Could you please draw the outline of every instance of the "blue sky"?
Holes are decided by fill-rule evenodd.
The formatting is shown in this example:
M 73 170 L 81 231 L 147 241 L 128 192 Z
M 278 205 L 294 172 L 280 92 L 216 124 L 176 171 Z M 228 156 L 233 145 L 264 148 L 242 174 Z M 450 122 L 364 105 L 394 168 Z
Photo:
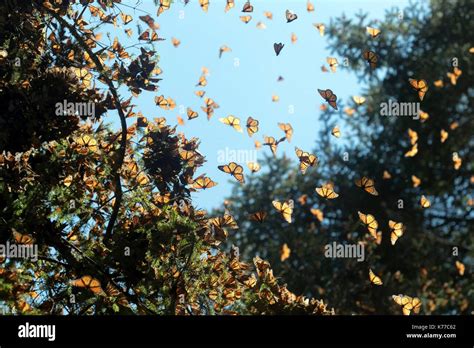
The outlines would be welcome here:
M 197 0 L 192 0 L 185 7 L 182 1 L 176 0 L 169 10 L 156 18 L 156 7 L 151 0 L 143 0 L 137 8 L 151 14 L 160 26 L 157 34 L 167 40 L 156 45 L 160 58 L 159 65 L 163 72 L 158 93 L 176 100 L 177 107 L 171 111 L 160 110 L 153 102 L 154 93 L 144 92 L 135 102 L 137 109 L 150 119 L 164 116 L 171 125 L 177 124 L 177 116 L 189 107 L 200 113 L 198 118 L 188 122 L 185 114 L 180 115 L 186 120 L 185 125 L 177 128 L 188 137 L 198 137 L 201 141 L 200 152 L 205 155 L 207 161 L 197 174 L 205 173 L 218 183 L 217 187 L 192 194 L 197 207 L 208 209 L 221 206 L 223 201 L 231 193 L 230 176 L 217 169 L 219 151 L 232 150 L 254 150 L 254 139 L 262 142 L 264 134 L 279 137 L 284 135 L 278 126 L 279 122 L 290 122 L 295 130 L 291 143 L 285 142 L 279 145 L 278 154 L 286 153 L 290 158 L 295 158 L 293 147 L 297 146 L 306 151 L 317 149 L 316 137 L 320 126 L 318 119 L 319 107 L 322 101 L 316 89 L 331 88 L 342 102 L 353 95 L 359 94 L 363 86 L 358 85 L 356 78 L 342 69 L 335 73 L 323 73 L 320 68 L 331 54 L 327 49 L 326 35 L 322 38 L 312 23 L 323 23 L 328 25 L 331 18 L 345 14 L 349 18 L 361 10 L 368 11 L 370 18 L 383 20 L 385 11 L 395 6 L 405 8 L 409 1 L 391 0 L 372 0 L 368 1 L 350 0 L 312 1 L 316 11 L 308 13 L 306 9 L 306 0 L 252 1 L 254 8 L 251 21 L 247 24 L 239 20 L 244 0 L 236 0 L 236 7 L 224 13 L 225 0 L 212 0 L 207 14 L 201 10 Z M 207 87 L 202 88 L 220 107 L 209 122 L 201 107 L 205 102 L 194 94 L 203 66 L 210 70 Z M 241 134 L 217 120 L 228 115 L 238 116 L 243 124 L 250 115 L 260 121 L 260 131 L 250 139 L 245 130 Z M 298 15 L 298 20 L 286 24 L 285 13 L 288 8 Z M 286 44 L 278 58 L 274 53 L 273 45 L 276 41 Z M 224 54 L 220 60 L 218 56 L 219 48 L 225 44 L 233 50 Z M 125 7 L 121 8 L 136 18 L 145 13 Z M 263 153 L 272 154 L 267 147 L 263 147 L 257 154 L 257 160 L 263 160 Z M 182 43 L 176 49 L 171 42 L 172 37 L 179 39 Z M 269 20 L 264 16 L 263 11 L 272 11 L 274 20 Z M 268 27 L 264 31 L 255 27 L 260 20 Z M 293 32 L 298 36 L 297 42 L 293 45 L 290 39 Z M 123 0 L 122 3 L 135 7 L 137 2 Z M 272 102 L 273 93 L 281 97 L 279 102 Z M 280 75 L 285 81 L 276 82 Z M 122 42 L 126 47 L 128 43 L 125 38 Z M 244 167 L 248 176 L 249 171 L 243 162 Z M 336 57 L 341 65 L 342 57 Z

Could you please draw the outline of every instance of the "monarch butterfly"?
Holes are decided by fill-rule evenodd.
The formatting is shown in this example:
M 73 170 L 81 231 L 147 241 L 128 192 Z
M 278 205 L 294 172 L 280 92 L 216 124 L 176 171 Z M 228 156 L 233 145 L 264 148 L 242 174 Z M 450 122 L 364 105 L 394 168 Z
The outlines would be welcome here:
M 338 109 L 337 107 L 336 100 L 337 102 L 337 97 L 330 89 L 322 90 L 318 89 L 318 91 L 322 98 L 331 106 L 336 110 Z
M 85 288 L 90 290 L 95 294 L 99 294 L 103 293 L 103 290 L 102 290 L 100 281 L 96 279 L 89 275 L 85 275 L 80 278 L 71 281 L 71 285 L 76 287 Z
M 299 17 L 296 14 L 287 9 L 285 13 L 286 17 L 287 23 L 289 23 L 297 19 Z
M 386 180 L 391 179 L 392 177 L 390 173 L 386 170 L 384 170 L 383 175 L 383 179 Z
M 420 101 L 422 101 L 428 89 L 428 86 L 425 80 L 418 80 L 410 78 L 409 81 L 409 82 L 413 89 L 415 89 L 418 93 L 418 94 Z
M 314 190 L 322 197 L 328 199 L 334 199 L 338 197 L 339 196 L 333 189 L 333 185 L 329 183 L 325 183 L 322 187 L 319 187 Z
M 271 20 L 273 19 L 273 15 L 272 12 L 266 11 L 265 10 L 264 14 L 267 19 Z
M 244 5 L 242 11 L 243 12 L 247 13 L 252 12 L 253 12 L 253 7 L 250 2 L 251 1 L 247 1 Z
M 263 223 L 266 218 L 267 214 L 267 213 L 263 211 L 260 211 L 250 214 L 250 219 L 257 222 L 262 223 Z
M 170 6 L 171 0 L 160 0 L 160 4 L 157 12 L 157 16 L 158 16 L 164 12 L 165 10 L 169 10 L 170 8 Z
M 258 22 L 256 25 L 257 28 L 263 30 L 267 28 L 265 24 L 262 22 Z
M 155 194 L 153 197 L 155 203 L 162 204 L 166 204 L 170 202 L 171 195 L 170 193 L 166 193 L 164 194 Z
M 431 202 L 423 195 L 422 195 L 420 200 L 420 204 L 422 208 L 426 208 L 425 209 L 430 207 L 431 206 Z
M 381 278 L 374 274 L 374 273 L 369 267 L 369 279 L 372 284 L 380 286 L 381 285 L 383 285 Z
M 434 86 L 439 88 L 444 86 L 443 80 L 440 79 L 433 82 L 433 84 Z
M 421 181 L 417 176 L 413 175 L 412 174 L 411 178 L 413 185 L 414 188 L 418 187 L 421 183 Z
M 453 72 L 448 72 L 447 75 L 450 79 L 450 81 L 452 85 L 456 85 L 457 81 L 457 80 L 462 73 L 462 70 L 456 67 L 454 67 Z
M 240 20 L 246 24 L 247 24 L 251 21 L 252 17 L 249 15 L 245 16 L 240 16 Z
M 252 173 L 254 173 L 258 172 L 261 168 L 261 166 L 256 162 L 248 162 L 247 165 L 249 169 L 250 169 Z
M 421 110 L 420 109 L 419 115 L 421 122 L 423 122 L 427 120 L 429 118 L 429 114 L 428 113 Z
M 75 143 L 79 145 L 81 149 L 78 151 L 82 154 L 87 154 L 89 150 L 90 151 L 95 153 L 98 149 L 97 141 L 92 137 L 86 134 L 82 136 L 75 139 Z
M 243 167 L 234 162 L 231 162 L 227 165 L 218 166 L 218 169 L 233 176 L 236 180 L 243 184 L 245 182 L 243 172 Z
M 361 96 L 353 96 L 352 98 L 354 102 L 358 105 L 362 105 L 366 100 L 367 99 Z
M 417 132 L 412 130 L 412 129 L 409 128 L 408 131 L 408 133 L 410 140 L 411 145 L 414 145 L 416 142 L 417 144 L 418 136 Z
M 320 222 L 322 222 L 324 218 L 323 212 L 322 211 L 318 209 L 313 208 L 311 209 L 310 210 L 311 214 L 317 218 Z
M 233 216 L 225 212 L 224 216 L 211 219 L 211 223 L 218 227 L 223 228 L 238 229 L 238 227 L 237 223 L 233 217 Z
M 242 129 L 240 125 L 240 119 L 232 115 L 227 116 L 229 117 L 223 118 L 219 118 L 219 121 L 234 128 L 236 131 L 241 132 L 242 132 Z
M 201 75 L 197 84 L 195 85 L 197 86 L 201 86 L 203 87 L 207 85 L 207 80 L 204 74 L 202 75 Z
M 452 161 L 453 159 L 454 168 L 455 170 L 459 170 L 462 164 L 462 160 L 457 153 L 454 153 L 453 156 Z
M 252 135 L 258 132 L 259 128 L 259 121 L 250 117 L 248 117 L 246 124 L 246 126 L 249 137 L 252 137 Z
M 262 145 L 261 142 L 260 142 L 257 140 L 255 140 L 254 145 L 256 149 L 260 149 Z
M 213 181 L 209 178 L 204 176 L 205 175 L 201 175 L 193 181 L 192 187 L 195 189 L 201 189 L 203 190 L 211 188 L 217 185 L 217 183 Z
M 278 95 L 272 95 L 272 102 L 278 102 L 280 99 Z
M 141 185 L 145 185 L 149 183 L 149 181 L 150 181 L 148 177 L 144 172 L 140 172 L 136 178 L 137 182 Z
M 292 221 L 292 214 L 294 206 L 293 200 L 286 201 L 282 202 L 275 200 L 273 200 L 272 203 L 276 210 L 281 214 L 285 221 L 289 223 L 293 222 Z
M 227 0 L 227 3 L 225 8 L 225 12 L 227 12 L 231 9 L 235 7 L 235 3 L 234 0 Z
M 441 129 L 440 133 L 441 143 L 444 143 L 447 139 L 449 134 L 446 130 L 442 129 Z
M 389 227 L 391 231 L 391 244 L 394 245 L 400 237 L 404 234 L 405 228 L 403 224 L 404 223 L 397 222 L 390 220 L 389 221 Z
M 180 150 L 179 154 L 181 158 L 185 161 L 189 162 L 193 160 L 195 158 L 196 154 L 196 152 L 195 151 L 181 150 Z
M 297 42 L 297 37 L 295 33 L 292 33 L 291 37 L 291 41 L 293 44 Z
M 177 121 L 178 125 L 183 126 L 185 125 L 185 123 L 184 119 L 180 116 L 178 114 L 177 119 Z
M 298 202 L 302 205 L 306 205 L 308 196 L 307 194 L 303 194 L 298 198 Z
M 465 265 L 461 262 L 457 260 L 456 259 L 455 265 L 458 271 L 459 275 L 463 276 L 465 272 Z
M 279 128 L 285 132 L 285 136 L 289 143 L 290 141 L 291 143 L 291 139 L 293 134 L 293 129 L 290 123 L 278 123 Z
M 379 35 L 381 31 L 378 29 L 371 27 L 367 26 L 366 29 L 367 33 L 373 38 L 375 38 Z
M 313 4 L 308 0 L 307 3 L 307 12 L 313 12 L 315 9 Z
M 187 114 L 188 120 L 190 120 L 198 117 L 198 113 L 197 112 L 192 110 L 192 109 L 188 107 L 187 110 Z
M 410 315 L 411 312 L 415 313 L 419 313 L 421 306 L 421 301 L 419 298 L 415 297 L 414 298 L 399 294 L 401 295 L 392 295 L 392 299 L 399 305 L 402 307 L 402 311 L 404 315 Z
M 364 176 L 360 179 L 356 180 L 355 184 L 359 187 L 363 188 L 365 191 L 372 195 L 376 196 L 379 194 L 378 193 L 375 188 L 373 180 Z
M 405 157 L 414 157 L 418 152 L 418 144 L 416 144 L 418 143 L 414 144 L 410 150 L 405 153 Z
M 378 57 L 373 51 L 368 50 L 363 52 L 363 56 L 364 60 L 368 63 L 371 69 L 375 69 L 377 65 Z
M 353 116 L 354 112 L 355 114 L 355 110 L 354 108 L 346 107 L 345 107 L 343 111 L 345 111 L 343 112 L 347 114 L 346 115 L 350 117 Z
M 77 78 L 81 80 L 83 86 L 87 88 L 90 86 L 93 77 L 92 75 L 87 68 L 73 68 L 74 72 L 77 77 Z
M 322 23 L 314 23 L 313 26 L 319 31 L 320 35 L 320 36 L 324 36 L 325 29 L 325 25 Z
M 121 13 L 121 17 L 124 25 L 125 25 L 132 21 L 133 19 L 134 18 L 130 15 L 126 15 L 128 14 Z
M 150 29 L 148 29 L 142 33 L 139 37 L 138 40 L 150 41 L 151 42 L 157 41 L 161 41 L 165 40 L 163 38 L 159 38 L 157 33 L 154 31 Z M 150 33 L 151 31 L 151 35 L 150 37 Z
M 276 54 L 277 57 L 280 53 L 284 46 L 284 44 L 280 43 L 274 43 L 274 50 Z
M 199 91 L 195 91 L 195 95 L 201 98 L 205 95 L 206 92 L 203 90 L 197 90 Z
M 209 4 L 209 0 L 199 0 L 199 3 L 201 7 L 204 12 L 208 12 Z
M 300 170 L 304 175 L 308 168 L 313 166 L 317 164 L 318 158 L 314 155 L 304 151 L 296 147 L 295 148 L 295 152 L 300 162 Z
M 284 243 L 281 248 L 280 251 L 280 258 L 281 262 L 283 262 L 290 257 L 291 251 L 291 250 L 286 243 Z
M 17 231 L 16 229 L 12 228 L 12 231 L 13 237 L 18 244 L 30 245 L 34 243 L 34 239 L 32 235 L 27 234 L 23 234 Z
M 338 138 L 342 135 L 341 134 L 340 130 L 338 126 L 336 126 L 332 129 L 331 133 L 334 137 Z
M 264 141 L 263 145 L 265 145 L 269 146 L 274 156 L 275 154 L 276 156 L 276 152 L 278 144 L 286 139 L 285 137 L 282 138 L 277 141 L 276 141 L 274 137 L 272 137 L 264 136 Z
M 369 214 L 364 214 L 359 211 L 358 212 L 359 218 L 362 223 L 366 226 L 371 236 L 375 239 L 377 239 L 377 233 L 378 223 L 373 215 Z
M 338 62 L 336 58 L 332 57 L 329 57 L 326 59 L 332 73 L 336 72 L 338 64 Z
M 67 187 L 68 187 L 72 184 L 73 178 L 73 176 L 71 175 L 69 175 L 63 180 L 63 184 Z
M 181 41 L 178 39 L 173 37 L 172 39 L 172 43 L 174 47 L 178 47 L 180 45 Z
M 232 51 L 231 48 L 227 47 L 229 46 L 224 45 L 220 47 L 219 52 L 219 58 L 221 58 L 223 53 L 226 52 L 228 52 Z
M 145 117 L 142 116 L 137 118 L 137 127 L 140 128 L 147 127 L 148 125 L 148 121 L 146 117 Z

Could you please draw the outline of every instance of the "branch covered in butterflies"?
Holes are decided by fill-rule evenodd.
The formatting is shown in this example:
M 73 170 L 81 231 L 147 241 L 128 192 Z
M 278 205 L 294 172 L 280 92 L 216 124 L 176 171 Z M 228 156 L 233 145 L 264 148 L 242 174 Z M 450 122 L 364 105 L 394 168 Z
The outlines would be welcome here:
M 113 182 L 114 180 L 115 199 L 111 216 L 108 223 L 104 237 L 104 243 L 107 243 L 112 234 L 113 228 L 117 219 L 122 199 L 122 190 L 120 172 L 126 152 L 127 136 L 127 130 L 126 117 L 121 105 L 118 93 L 113 83 L 107 75 L 101 62 L 96 55 L 90 48 L 76 29 L 75 27 L 70 24 L 53 10 L 46 8 L 46 11 L 52 15 L 58 22 L 68 29 L 83 49 L 87 52 L 97 68 L 100 75 L 108 86 L 113 97 L 114 103 L 120 118 L 121 128 L 121 132 L 120 147 L 114 164 L 112 170 L 114 177 Z

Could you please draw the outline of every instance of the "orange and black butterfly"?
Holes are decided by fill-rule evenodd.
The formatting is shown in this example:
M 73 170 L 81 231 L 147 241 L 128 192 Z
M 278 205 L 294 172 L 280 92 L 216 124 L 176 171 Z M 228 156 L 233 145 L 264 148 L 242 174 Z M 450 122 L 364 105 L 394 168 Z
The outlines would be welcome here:
M 360 179 L 356 180 L 356 182 L 355 182 L 357 186 L 362 188 L 367 192 L 372 195 L 376 196 L 379 194 L 378 193 L 375 188 L 373 180 L 364 176 Z
M 376 275 L 375 274 L 372 270 L 372 269 L 369 268 L 369 279 L 372 284 L 380 286 L 381 285 L 383 285 L 381 278 Z
M 23 234 L 17 231 L 16 229 L 12 228 L 12 233 L 16 243 L 20 244 L 29 245 L 33 244 L 34 243 L 34 239 L 32 235 L 27 234 Z
M 201 189 L 203 190 L 211 188 L 217 185 L 217 183 L 213 181 L 209 178 L 204 176 L 205 175 L 201 175 L 193 181 L 192 186 L 195 189 Z
M 290 123 L 278 123 L 279 128 L 285 132 L 285 136 L 289 143 L 290 141 L 291 143 L 291 139 L 293 134 L 293 129 Z
M 402 311 L 404 315 L 410 315 L 411 312 L 415 313 L 419 313 L 419 312 L 421 308 L 421 301 L 419 298 L 415 297 L 413 298 L 409 296 L 401 295 L 402 294 L 398 295 L 393 295 L 392 298 L 396 303 L 402 307 Z
M 259 164 L 256 162 L 248 162 L 247 165 L 249 169 L 250 169 L 252 173 L 254 173 L 258 172 L 261 168 L 260 164 Z
M 142 33 L 139 37 L 138 40 L 150 41 L 151 42 L 158 41 L 162 41 L 166 40 L 163 38 L 159 38 L 157 33 L 155 31 L 148 29 Z
M 297 19 L 299 17 L 296 14 L 287 9 L 285 13 L 285 18 L 286 16 L 287 23 L 289 23 Z
M 318 163 L 318 158 L 314 155 L 304 151 L 296 147 L 295 148 L 295 152 L 300 162 L 300 170 L 304 175 L 308 168 L 313 166 Z
M 204 12 L 207 12 L 209 7 L 209 0 L 199 0 L 199 3 L 201 7 Z
M 157 12 L 157 16 L 158 16 L 164 12 L 165 10 L 169 10 L 170 8 L 170 6 L 171 0 L 160 0 L 160 4 Z
M 187 110 L 187 114 L 188 120 L 190 120 L 198 117 L 198 113 L 197 112 L 192 110 L 192 109 L 188 107 Z
M 277 56 L 279 55 L 284 46 L 284 44 L 280 43 L 274 43 L 274 50 Z
M 328 199 L 334 199 L 338 197 L 339 195 L 334 191 L 333 186 L 331 183 L 326 183 L 322 187 L 318 187 L 314 190 L 322 197 Z
M 235 7 L 235 3 L 234 0 L 227 0 L 227 3 L 225 8 L 225 12 L 227 12 L 231 9 Z
M 246 125 L 247 130 L 249 137 L 252 137 L 252 135 L 258 132 L 259 128 L 259 121 L 250 117 L 248 117 Z
M 243 171 L 243 167 L 234 162 L 231 162 L 227 165 L 218 166 L 218 169 L 233 176 L 234 178 L 242 184 L 245 182 L 244 177 Z
M 244 5 L 242 11 L 243 12 L 248 13 L 253 12 L 253 7 L 250 2 L 251 1 L 247 1 Z
M 249 15 L 245 15 L 247 16 L 240 16 L 240 20 L 246 24 L 247 24 L 251 21 L 252 17 Z
M 420 101 L 422 101 L 428 89 L 428 86 L 425 80 L 421 80 L 411 79 L 410 77 L 409 82 L 413 89 L 415 89 L 418 93 L 418 94 Z
M 232 115 L 230 115 L 225 118 L 219 118 L 219 121 L 225 124 L 230 126 L 239 132 L 242 132 L 242 129 L 240 125 L 240 119 Z
M 96 279 L 89 275 L 86 275 L 79 278 L 71 281 L 71 285 L 77 287 L 89 289 L 91 291 L 95 294 L 102 294 L 103 292 L 100 281 Z
M 397 222 L 390 220 L 389 220 L 389 227 L 391 231 L 391 244 L 394 245 L 400 237 L 404 234 L 405 228 L 402 222 Z
M 336 102 L 337 100 L 337 96 L 329 89 L 324 90 L 318 89 L 318 91 L 322 98 L 331 106 L 336 110 L 338 110 Z
M 379 29 L 367 26 L 366 29 L 367 33 L 373 38 L 375 38 L 380 34 L 381 30 Z
M 327 62 L 330 68 L 331 72 L 333 72 L 333 73 L 337 71 L 338 62 L 336 58 L 332 57 L 328 57 L 327 60 Z
M 360 212 L 358 212 L 359 217 L 361 222 L 366 226 L 371 236 L 375 239 L 377 239 L 377 235 L 378 223 L 373 215 L 369 214 L 364 214 Z
M 290 223 L 292 222 L 292 211 L 293 213 L 294 204 L 293 200 L 286 201 L 282 202 L 276 200 L 272 201 L 272 203 L 275 208 L 289 224 Z
M 364 60 L 368 63 L 371 69 L 375 69 L 377 65 L 378 57 L 373 51 L 368 50 L 363 52 L 363 56 Z
M 249 216 L 251 220 L 261 223 L 263 223 L 266 218 L 267 214 L 265 211 L 259 211 L 254 213 L 253 213 Z
M 276 156 L 276 152 L 278 144 L 286 139 L 286 137 L 284 137 L 276 141 L 274 137 L 272 137 L 264 136 L 264 141 L 263 145 L 269 146 L 274 156 L 275 154 Z

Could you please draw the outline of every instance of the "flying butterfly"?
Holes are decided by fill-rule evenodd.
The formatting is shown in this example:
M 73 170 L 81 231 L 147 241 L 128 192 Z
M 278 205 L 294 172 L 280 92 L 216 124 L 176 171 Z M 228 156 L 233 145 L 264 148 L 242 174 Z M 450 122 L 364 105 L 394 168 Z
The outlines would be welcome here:
M 242 132 L 242 129 L 240 125 L 240 119 L 232 115 L 230 115 L 225 118 L 219 118 L 219 121 L 234 128 L 236 131 L 241 132 Z
M 225 165 L 218 166 L 218 169 L 232 176 L 239 182 L 242 184 L 245 182 L 243 171 L 243 167 L 234 162 L 230 162 L 229 164 Z
M 253 12 L 253 7 L 250 2 L 251 1 L 247 1 L 244 5 L 242 11 L 243 12 L 248 13 Z
M 307 12 L 313 12 L 315 9 L 313 4 L 308 0 L 307 3 Z
M 71 285 L 77 287 L 81 288 L 85 288 L 91 291 L 95 294 L 102 294 L 103 292 L 100 281 L 96 279 L 89 275 L 85 275 L 80 278 L 71 281 Z
M 285 136 L 289 143 L 290 141 L 291 143 L 291 139 L 293 134 L 293 129 L 290 123 L 278 123 L 279 128 L 285 132 Z
M 399 305 L 402 307 L 402 311 L 404 315 L 410 315 L 411 312 L 415 313 L 419 313 L 421 306 L 421 301 L 419 298 L 415 297 L 414 298 L 399 294 L 401 295 L 392 295 L 392 299 Z
M 199 116 L 197 112 L 192 110 L 192 109 L 188 107 L 187 110 L 187 114 L 188 120 L 191 120 L 198 117 Z
M 296 147 L 295 148 L 295 152 L 300 162 L 300 170 L 304 175 L 308 168 L 313 166 L 317 164 L 318 158 L 314 155 L 304 151 Z
M 260 211 L 253 213 L 249 216 L 251 220 L 261 223 L 263 223 L 266 218 L 267 214 L 267 213 L 263 211 Z
M 288 23 L 289 23 L 297 19 L 299 17 L 296 14 L 291 11 L 287 9 L 285 13 L 286 18 L 287 22 Z
M 358 106 L 363 104 L 366 100 L 366 98 L 361 96 L 353 96 L 352 98 L 353 100 Z
M 280 43 L 274 43 L 274 50 L 276 54 L 277 57 L 280 53 L 284 46 L 284 44 Z
M 252 173 L 254 173 L 258 172 L 261 168 L 261 166 L 256 162 L 248 162 L 247 165 L 249 169 L 250 169 Z
M 297 41 L 297 39 L 298 39 L 296 34 L 294 33 L 292 33 L 291 37 L 291 41 L 294 45 Z
M 227 12 L 231 9 L 235 7 L 235 3 L 234 0 L 227 0 L 226 6 L 225 8 L 225 12 Z
M 428 86 L 425 80 L 418 80 L 410 78 L 409 81 L 409 82 L 413 89 L 415 89 L 418 93 L 418 94 L 420 101 L 422 101 L 428 89 Z
M 281 262 L 283 262 L 290 257 L 291 253 L 291 250 L 286 243 L 284 243 L 281 248 L 280 251 L 280 258 Z
M 201 98 L 205 95 L 206 92 L 203 90 L 197 90 L 199 91 L 195 91 L 195 95 Z
M 336 110 L 338 109 L 337 106 L 336 102 L 337 100 L 337 96 L 329 89 L 324 90 L 318 89 L 318 91 L 322 98 L 331 106 Z
M 252 137 L 252 135 L 258 132 L 259 128 L 259 121 L 250 117 L 248 117 L 246 124 L 246 126 L 249 137 Z
M 391 231 L 391 235 L 390 240 L 391 238 L 391 244 L 394 245 L 400 237 L 404 234 L 405 228 L 402 222 L 397 222 L 390 220 L 389 221 L 389 227 Z
M 362 223 L 366 226 L 371 236 L 375 239 L 377 239 L 377 235 L 378 223 L 373 215 L 369 214 L 365 214 L 358 211 L 359 218 Z
M 326 60 L 330 68 L 331 72 L 336 72 L 338 64 L 338 62 L 336 58 L 332 57 L 327 57 L 327 59 Z
M 30 245 L 34 243 L 34 239 L 32 235 L 28 234 L 23 234 L 17 231 L 16 229 L 12 228 L 12 234 L 14 239 L 16 243 L 26 245 Z
M 379 29 L 367 26 L 366 29 L 367 33 L 373 38 L 375 38 L 380 34 L 381 30 L 379 30 Z
M 414 175 L 412 175 L 411 178 L 413 185 L 414 188 L 418 187 L 421 183 L 421 179 Z
M 324 214 L 323 213 L 320 209 L 319 209 L 314 208 L 310 209 L 311 214 L 317 218 L 320 222 L 322 222 L 324 218 Z
M 380 286 L 381 285 L 383 285 L 381 278 L 376 275 L 375 274 L 372 270 L 372 269 L 369 268 L 369 279 L 372 284 Z
M 251 21 L 252 17 L 249 15 L 245 15 L 247 16 L 240 16 L 240 20 L 246 24 L 247 24 Z
M 430 207 L 431 206 L 431 202 L 423 195 L 422 195 L 420 200 L 420 204 L 422 208 L 426 208 L 425 209 Z
M 172 43 L 174 47 L 178 47 L 181 43 L 182 42 L 178 39 L 174 37 L 172 39 Z
M 276 152 L 278 144 L 286 139 L 285 137 L 282 138 L 277 141 L 276 141 L 274 137 L 272 137 L 264 136 L 264 141 L 263 145 L 269 146 L 274 156 L 275 154 L 276 156 Z
M 363 188 L 365 191 L 372 195 L 377 196 L 378 196 L 378 193 L 375 188 L 373 180 L 364 176 L 360 179 L 356 180 L 355 184 L 359 187 Z
M 465 265 L 461 262 L 457 260 L 456 259 L 455 265 L 457 269 L 460 276 L 463 276 L 465 272 Z
M 209 6 L 209 0 L 199 0 L 199 3 L 201 7 L 204 12 L 208 12 Z
M 454 67 L 453 72 L 449 72 L 447 73 L 447 77 L 449 78 L 452 85 L 456 85 L 457 81 L 459 77 L 462 74 L 462 70 L 457 67 Z
M 320 35 L 320 36 L 324 36 L 325 30 L 325 25 L 322 23 L 314 23 L 313 26 L 319 31 Z
M 157 15 L 158 16 L 164 12 L 165 10 L 169 10 L 170 8 L 170 6 L 171 0 L 160 0 L 160 4 L 158 8 Z
M 204 176 L 205 175 L 201 175 L 193 181 L 192 186 L 195 189 L 201 189 L 203 190 L 211 188 L 217 185 L 217 183 L 213 181 L 209 178 Z
M 264 14 L 267 19 L 271 20 L 273 19 L 273 15 L 272 12 L 266 11 L 265 10 Z
M 328 199 L 334 199 L 338 197 L 339 195 L 334 191 L 333 186 L 331 183 L 326 183 L 322 187 L 318 187 L 314 190 L 322 197 Z
M 444 143 L 447 139 L 449 134 L 446 130 L 442 129 L 441 129 L 440 133 L 440 137 L 441 143 Z
M 286 201 L 282 202 L 275 200 L 273 200 L 272 203 L 275 209 L 281 214 L 285 221 L 289 223 L 293 222 L 292 221 L 292 216 L 294 205 L 293 200 Z
M 230 52 L 232 51 L 231 48 L 227 47 L 229 46 L 224 45 L 220 47 L 219 52 L 219 58 L 221 58 L 223 53 L 226 52 Z
M 414 157 L 418 152 L 418 144 L 416 144 L 418 143 L 414 144 L 410 150 L 405 153 L 405 157 Z
M 331 133 L 334 137 L 338 138 L 342 135 L 341 134 L 340 130 L 338 126 L 336 126 L 332 129 Z
M 375 69 L 377 65 L 378 57 L 373 51 L 368 50 L 363 52 L 363 56 L 364 60 L 368 63 L 371 69 Z

